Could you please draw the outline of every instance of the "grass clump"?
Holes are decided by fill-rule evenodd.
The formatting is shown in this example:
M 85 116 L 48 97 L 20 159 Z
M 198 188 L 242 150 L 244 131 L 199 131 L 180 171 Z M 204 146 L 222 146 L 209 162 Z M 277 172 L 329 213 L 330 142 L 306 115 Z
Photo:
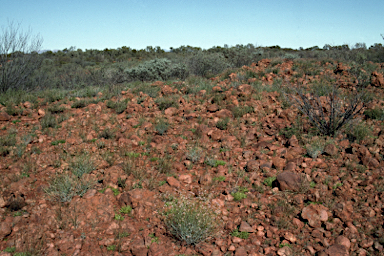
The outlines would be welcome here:
M 78 100 L 74 102 L 71 106 L 73 108 L 82 108 L 86 107 L 89 103 L 89 101 L 85 99 L 80 99 L 82 100 Z
M 234 107 L 232 111 L 233 114 L 235 118 L 241 118 L 243 116 L 248 113 L 252 113 L 254 112 L 254 108 L 250 106 L 237 106 L 239 107 Z
M 248 195 L 244 194 L 248 192 L 248 189 L 246 188 L 239 187 L 241 188 L 238 188 L 236 192 L 231 193 L 231 194 L 234 198 L 235 201 L 241 201 L 243 199 L 247 198 L 247 196 Z
M 238 237 L 242 239 L 247 239 L 249 237 L 249 233 L 244 231 L 241 232 L 237 229 L 236 229 L 232 231 L 231 236 Z
M 80 178 L 85 174 L 87 174 L 91 172 L 95 169 L 95 166 L 93 162 L 87 154 L 85 154 L 74 158 L 70 164 L 69 167 L 71 171 L 76 177 Z
M 107 100 L 106 106 L 115 110 L 117 114 L 120 114 L 124 112 L 127 107 L 127 100 L 123 100 L 115 102 L 111 100 L 109 100 L 108 102 Z
M 229 120 L 229 118 L 227 117 L 223 119 L 221 119 L 216 123 L 216 127 L 221 130 L 226 130 L 228 126 Z
M 156 120 L 155 128 L 157 132 L 159 135 L 163 135 L 169 128 L 170 125 L 169 124 L 166 120 L 162 118 L 158 118 L 160 119 Z
M 159 111 L 160 109 L 161 111 L 171 107 L 173 107 L 177 108 L 178 106 L 178 104 L 175 98 L 173 97 L 162 97 L 157 99 L 156 98 L 155 103 L 158 104 Z
M 188 244 L 197 244 L 209 237 L 215 235 L 218 229 L 218 225 L 217 216 L 212 208 L 209 207 L 207 203 L 200 200 L 193 200 L 182 196 L 179 200 L 171 201 L 166 211 L 163 213 L 165 217 L 165 224 L 171 234 L 175 236 L 178 240 L 184 241 Z
M 114 132 L 114 131 L 109 128 L 105 128 L 102 132 L 99 133 L 98 138 L 101 139 L 101 138 L 108 139 L 113 139 L 115 137 Z
M 381 108 L 375 108 L 373 109 L 369 109 L 365 111 L 364 110 L 364 114 L 367 118 L 374 119 L 382 121 L 384 120 L 384 110 Z
M 50 182 L 48 187 L 44 189 L 44 192 L 55 201 L 64 202 L 69 202 L 75 195 L 82 196 L 86 193 L 88 189 L 92 188 L 95 181 L 82 179 L 70 174 L 60 174 L 53 178 Z
M 218 160 L 209 158 L 204 162 L 208 165 L 212 167 L 216 167 L 220 165 L 224 166 L 226 163 L 226 162 L 222 160 Z
M 59 125 L 58 124 L 56 117 L 50 113 L 48 113 L 42 118 L 41 118 L 40 122 L 42 129 L 51 128 L 55 128 Z
M 372 138 L 373 136 L 373 128 L 366 123 L 364 122 L 359 122 L 357 125 L 355 124 L 350 125 L 348 130 L 347 135 L 348 139 L 353 142 L 356 141 L 357 143 L 361 143 L 365 138 L 370 137 Z
M 314 159 L 315 159 L 324 152 L 324 149 L 326 145 L 326 141 L 323 138 L 319 137 L 314 137 L 310 143 L 306 145 L 307 155 Z
M 194 163 L 198 162 L 202 156 L 202 152 L 203 153 L 201 148 L 197 147 L 195 147 L 191 148 L 188 152 L 187 151 L 186 158 Z
M 276 176 L 271 176 L 273 177 L 269 177 L 265 179 L 263 183 L 264 183 L 264 185 L 271 187 L 273 186 L 273 182 L 276 180 Z

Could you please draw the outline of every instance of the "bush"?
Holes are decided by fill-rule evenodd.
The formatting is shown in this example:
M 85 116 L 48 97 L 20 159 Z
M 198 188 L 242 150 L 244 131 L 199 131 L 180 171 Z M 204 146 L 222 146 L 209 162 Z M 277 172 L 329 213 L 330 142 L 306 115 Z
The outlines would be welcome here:
M 71 171 L 76 177 L 80 178 L 85 174 L 87 174 L 91 172 L 95 169 L 94 163 L 93 162 L 88 155 L 85 154 L 74 158 L 70 164 L 69 166 Z
M 208 204 L 199 200 L 194 200 L 181 197 L 179 200 L 171 202 L 169 209 L 164 212 L 165 218 L 165 223 L 170 233 L 180 240 L 184 241 L 188 244 L 197 244 L 203 241 L 207 238 L 216 234 L 218 227 L 217 217 L 213 210 L 208 205 Z
M 233 114 L 235 118 L 239 118 L 243 116 L 248 113 L 253 113 L 254 109 L 253 107 L 249 106 L 241 106 L 237 107 L 234 107 L 232 111 Z
M 384 120 L 384 110 L 380 108 L 375 108 L 373 109 L 369 109 L 365 111 L 364 110 L 364 114 L 367 118 L 374 119 L 382 121 Z
M 149 81 L 158 80 L 167 80 L 173 77 L 176 78 L 185 79 L 188 75 L 187 67 L 183 64 L 174 64 L 169 60 L 165 58 L 155 59 L 145 62 L 141 64 L 136 67 L 127 69 L 124 70 L 125 74 L 129 77 L 130 80 Z
M 169 127 L 169 123 L 167 122 L 162 118 L 161 118 L 156 121 L 155 128 L 158 134 L 162 135 L 167 131 Z
M 21 24 L 16 25 L 12 22 L 8 22 L 8 28 L 3 28 L 0 37 L 0 92 L 5 92 L 10 89 L 24 89 L 29 79 L 36 69 L 37 70 L 41 65 L 42 59 L 37 52 L 39 51 L 42 44 L 42 40 L 39 36 L 31 37 L 31 31 L 23 32 L 20 28 Z
M 41 119 L 41 125 L 42 129 L 45 129 L 50 127 L 52 128 L 56 128 L 58 124 L 56 117 L 49 112 L 42 118 Z
M 88 191 L 86 190 L 90 189 L 94 185 L 94 181 L 86 180 L 75 177 L 68 174 L 61 174 L 53 178 L 50 182 L 49 187 L 45 188 L 44 191 L 46 193 L 54 200 L 61 202 L 69 202 L 75 195 L 82 196 Z
M 216 127 L 221 130 L 226 130 L 229 122 L 229 118 L 227 117 L 228 118 L 221 119 L 216 123 Z
M 164 110 L 170 107 L 174 107 L 178 108 L 178 104 L 175 98 L 173 97 L 162 97 L 157 99 L 156 98 L 155 103 L 159 105 L 158 106 L 160 110 Z
M 315 126 L 320 134 L 325 135 L 333 136 L 347 124 L 351 122 L 362 110 L 365 107 L 367 99 L 366 97 L 367 93 L 363 86 L 358 86 L 357 91 L 353 94 L 348 95 L 348 97 L 342 97 L 341 92 L 338 86 L 334 85 L 328 93 L 328 95 L 320 97 L 317 93 L 312 92 L 308 94 L 303 88 L 296 88 L 287 96 L 291 101 L 302 113 L 306 115 L 313 126 Z
M 230 68 L 230 65 L 225 58 L 223 54 L 219 53 L 205 53 L 200 51 L 192 56 L 188 60 L 188 67 L 190 72 L 198 76 L 209 77 L 216 75 L 224 71 L 225 69 Z

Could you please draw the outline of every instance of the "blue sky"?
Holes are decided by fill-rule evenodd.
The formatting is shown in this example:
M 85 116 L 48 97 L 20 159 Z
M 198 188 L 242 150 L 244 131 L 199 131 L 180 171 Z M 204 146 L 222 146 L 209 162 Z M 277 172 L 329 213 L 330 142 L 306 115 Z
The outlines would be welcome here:
M 126 46 L 140 50 L 148 46 L 159 46 L 164 49 L 186 45 L 207 48 L 219 46 L 251 43 L 258 46 L 269 46 L 276 45 L 293 48 L 317 46 L 322 47 L 326 44 L 334 45 L 366 43 L 368 47 L 376 43 L 384 43 L 380 35 L 384 33 L 384 0 L 356 0 L 329 1 L 309 0 L 240 0 L 236 1 L 220 0 L 171 0 L 165 1 L 143 0 L 63 0 L 59 1 L 37 0 L 0 0 L 1 11 L 0 26 L 6 28 L 8 20 L 22 23 L 23 28 L 31 28 L 34 34 L 39 33 L 44 40 L 43 49 L 62 49 L 74 46 L 81 49 L 95 49 L 116 48 Z

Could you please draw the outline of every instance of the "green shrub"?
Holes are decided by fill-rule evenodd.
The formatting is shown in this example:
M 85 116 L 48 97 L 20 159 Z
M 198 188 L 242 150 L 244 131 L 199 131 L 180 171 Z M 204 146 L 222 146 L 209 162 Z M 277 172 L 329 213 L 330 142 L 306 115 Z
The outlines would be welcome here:
M 223 54 L 219 53 L 206 53 L 201 51 L 189 57 L 188 62 L 188 67 L 191 73 L 199 76 L 206 77 L 210 77 L 218 74 L 224 71 L 225 69 L 230 68 L 230 65 L 225 58 Z
M 312 141 L 308 144 L 307 144 L 305 148 L 306 148 L 308 156 L 309 156 L 314 159 L 315 159 L 320 155 L 322 154 L 326 145 L 326 140 L 320 137 L 316 137 L 312 139 Z
M 155 59 L 145 62 L 141 64 L 136 67 L 127 69 L 124 70 L 125 74 L 129 77 L 130 80 L 149 81 L 158 80 L 167 80 L 173 77 L 176 78 L 185 79 L 188 75 L 187 67 L 183 64 L 173 64 L 170 60 L 163 58 L 159 59 Z
M 194 148 L 190 148 L 186 155 L 186 158 L 194 163 L 199 161 L 202 156 L 203 152 L 201 148 L 197 147 L 192 147 Z
M 158 95 L 161 89 L 160 87 L 156 86 L 151 86 L 143 83 L 141 84 L 136 86 L 132 88 L 134 93 L 138 94 L 141 92 L 145 94 L 146 94 L 152 98 L 156 98 Z M 142 97 L 141 99 L 143 99 Z
M 254 112 L 254 108 L 250 106 L 237 106 L 239 107 L 234 107 L 232 111 L 233 114 L 235 118 L 239 118 L 243 116 L 248 113 L 252 113 Z
M 374 119 L 382 121 L 384 120 L 384 110 L 381 108 L 375 108 L 373 109 L 366 109 L 368 110 L 364 111 L 364 114 L 367 118 Z
M 155 103 L 159 105 L 158 106 L 160 110 L 164 110 L 170 107 L 174 107 L 178 108 L 178 104 L 175 98 L 173 97 L 162 97 L 157 99 L 156 98 Z
M 127 107 L 127 100 L 123 100 L 114 102 L 115 101 L 110 100 L 108 102 L 107 100 L 106 106 L 115 110 L 117 114 L 120 114 L 124 112 Z
M 89 103 L 89 101 L 84 99 L 80 99 L 82 100 L 77 100 L 70 106 L 73 108 L 82 108 L 86 107 Z
M 94 181 L 88 180 L 80 179 L 74 176 L 67 174 L 56 175 L 49 183 L 49 186 L 46 188 L 44 188 L 44 192 L 54 200 L 61 202 L 66 202 L 70 201 L 75 195 L 82 196 L 86 193 L 88 189 L 92 188 L 94 184 Z
M 244 231 L 241 232 L 237 229 L 236 229 L 231 233 L 231 237 L 232 236 L 238 237 L 242 239 L 247 239 L 249 237 L 249 233 Z
M 82 155 L 77 157 L 76 157 L 70 162 L 69 167 L 71 171 L 76 177 L 80 178 L 85 174 L 87 174 L 95 170 L 95 166 L 93 161 L 91 160 L 89 155 L 85 154 Z
M 351 124 L 348 129 L 347 133 L 347 137 L 348 137 L 350 141 L 355 141 L 358 143 L 359 143 L 367 137 L 373 137 L 373 127 L 369 126 L 369 125 L 362 121 L 357 124 Z
M 49 112 L 53 114 L 61 113 L 64 112 L 66 108 L 62 106 L 59 105 L 61 104 L 55 104 L 51 106 L 48 109 Z
M 163 135 L 169 128 L 169 123 L 164 120 L 166 119 L 161 118 L 156 121 L 155 128 L 158 134 Z
M 216 215 L 212 208 L 209 207 L 208 204 L 199 200 L 182 197 L 179 200 L 171 202 L 168 209 L 163 213 L 165 217 L 165 224 L 171 234 L 175 236 L 178 240 L 184 241 L 188 244 L 197 244 L 203 241 L 210 236 L 215 235 L 218 229 L 218 220 Z
M 276 176 L 271 176 L 273 177 L 269 177 L 265 179 L 263 183 L 267 186 L 271 187 L 273 186 L 273 182 L 276 180 Z
M 108 128 L 106 128 L 101 132 L 99 133 L 98 138 L 110 139 L 114 138 L 115 134 L 114 136 L 114 131 Z
M 56 128 L 58 124 L 56 117 L 49 112 L 40 120 L 40 121 L 42 129 L 45 129 L 50 127 L 52 128 Z
M 216 123 L 216 127 L 221 130 L 226 130 L 229 122 L 229 118 L 227 117 L 223 119 L 221 119 Z

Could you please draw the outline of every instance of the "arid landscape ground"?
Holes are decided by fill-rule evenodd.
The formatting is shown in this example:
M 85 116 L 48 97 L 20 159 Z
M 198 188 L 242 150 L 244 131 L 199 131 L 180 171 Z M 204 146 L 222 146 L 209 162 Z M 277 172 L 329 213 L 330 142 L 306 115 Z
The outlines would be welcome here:
M 365 70 L 359 70 L 367 77 L 358 76 L 351 65 L 335 61 L 271 58 L 238 68 L 232 68 L 209 78 L 190 75 L 184 80 L 169 80 L 121 84 L 104 89 L 100 86 L 86 86 L 76 90 L 47 89 L 32 95 L 23 95 L 17 104 L 0 105 L 0 255 L 179 255 L 234 255 L 238 256 L 249 255 L 384 255 L 384 156 L 383 65 L 367 62 Z M 305 109 L 306 98 L 309 104 L 319 102 L 326 115 L 322 121 L 327 122 L 331 110 L 346 112 L 356 98 L 356 115 L 349 117 L 350 122 L 328 134 L 320 132 L 304 112 L 299 111 L 300 102 Z M 332 107 L 328 96 L 336 88 L 339 93 Z M 311 99 L 311 92 L 319 96 Z M 359 87 L 365 81 L 363 92 Z

